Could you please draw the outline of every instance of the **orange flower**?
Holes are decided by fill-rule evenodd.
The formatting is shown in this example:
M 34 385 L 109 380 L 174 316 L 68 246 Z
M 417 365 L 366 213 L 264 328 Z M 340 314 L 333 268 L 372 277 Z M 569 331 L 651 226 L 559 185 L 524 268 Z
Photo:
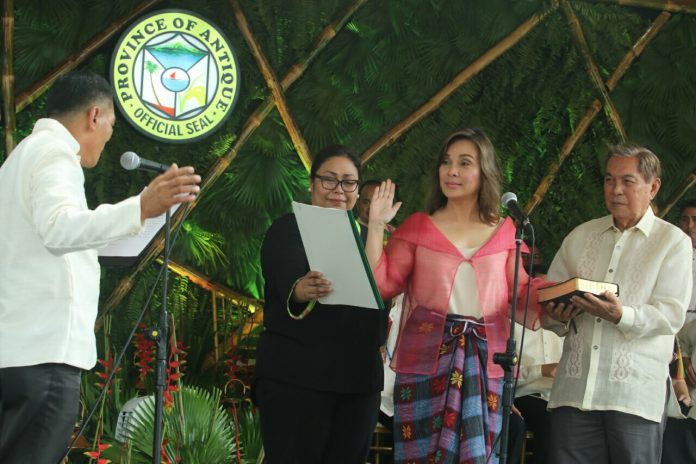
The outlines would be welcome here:
M 419 333 L 428 333 L 432 332 L 434 328 L 434 324 L 430 322 L 424 322 L 419 325 L 418 330 Z
M 498 401 L 498 395 L 493 393 L 489 393 L 487 396 L 487 401 L 489 410 L 493 411 L 497 411 Z

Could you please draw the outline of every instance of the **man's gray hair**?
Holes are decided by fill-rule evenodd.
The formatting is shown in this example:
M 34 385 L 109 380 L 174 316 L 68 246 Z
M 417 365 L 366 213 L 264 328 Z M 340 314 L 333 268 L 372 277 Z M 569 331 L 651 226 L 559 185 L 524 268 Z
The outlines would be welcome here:
M 607 163 L 611 157 L 637 157 L 639 162 L 639 170 L 643 178 L 647 182 L 652 182 L 653 179 L 661 177 L 661 164 L 659 158 L 650 150 L 642 146 L 634 144 L 627 143 L 614 145 L 609 147 L 609 151 Z

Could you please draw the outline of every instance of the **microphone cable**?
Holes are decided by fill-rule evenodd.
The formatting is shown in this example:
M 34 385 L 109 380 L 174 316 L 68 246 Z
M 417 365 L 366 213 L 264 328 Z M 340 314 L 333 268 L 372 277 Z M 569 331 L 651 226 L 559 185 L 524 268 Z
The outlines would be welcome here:
M 128 348 L 138 329 L 138 327 L 144 317 L 160 281 L 164 273 L 166 258 L 163 262 L 137 319 L 132 330 L 124 343 L 123 347 L 114 361 L 112 369 L 101 390 L 99 395 L 92 408 L 85 419 L 81 423 L 77 433 L 68 446 L 66 450 L 60 459 L 56 464 L 61 464 L 68 456 L 73 449 L 75 444 L 83 434 L 86 427 L 102 401 L 123 359 Z M 162 250 L 170 253 L 178 238 L 184 222 L 183 217 L 173 235 L 169 250 Z
M 524 347 L 524 340 L 526 332 L 526 326 L 529 300 L 532 287 L 533 265 L 535 250 L 535 233 L 533 225 L 530 221 L 526 226 L 530 232 L 531 238 L 530 258 L 529 260 L 527 273 L 528 273 L 527 291 L 525 301 L 523 313 L 522 334 L 520 341 L 520 347 L 518 355 L 518 362 L 514 380 L 514 384 L 512 394 L 513 406 L 518 382 L 519 372 L 521 364 L 521 359 Z M 486 458 L 486 464 L 488 464 L 494 452 L 499 445 L 502 434 L 502 429 L 497 435 L 494 441 L 491 445 L 491 449 Z M 516 317 L 516 315 L 512 315 L 512 317 Z M 501 453 L 499 449 L 497 453 Z

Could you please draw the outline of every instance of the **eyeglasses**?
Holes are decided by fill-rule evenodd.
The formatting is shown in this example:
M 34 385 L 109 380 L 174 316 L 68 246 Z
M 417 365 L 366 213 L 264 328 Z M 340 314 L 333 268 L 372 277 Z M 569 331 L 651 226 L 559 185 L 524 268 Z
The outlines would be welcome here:
M 353 192 L 357 189 L 359 182 L 358 180 L 350 179 L 339 180 L 333 177 L 316 175 L 315 177 L 319 179 L 321 183 L 322 187 L 328 190 L 335 190 L 340 184 L 343 192 Z

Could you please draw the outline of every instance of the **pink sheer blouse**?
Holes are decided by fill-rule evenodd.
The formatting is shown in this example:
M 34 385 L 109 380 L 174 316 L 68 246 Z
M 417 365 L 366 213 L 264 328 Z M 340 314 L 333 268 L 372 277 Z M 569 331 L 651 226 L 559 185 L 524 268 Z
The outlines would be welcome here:
M 459 251 L 434 224 L 427 214 L 420 212 L 412 215 L 393 233 L 374 273 L 382 298 L 392 298 L 401 293 L 405 293 L 399 334 L 391 364 L 395 372 L 415 374 L 433 374 L 435 371 L 455 276 L 459 266 L 463 261 L 469 261 L 476 274 L 476 283 L 488 340 L 488 378 L 498 378 L 503 376 L 503 369 L 492 362 L 493 352 L 504 352 L 509 331 L 509 316 L 515 256 L 515 227 L 510 218 L 504 220 L 485 244 L 468 260 Z M 533 279 L 527 326 L 534 329 L 539 327 L 539 306 L 537 302 L 536 289 L 545 284 L 541 279 Z M 529 277 L 520 265 L 518 295 L 518 314 L 516 319 L 521 322 Z M 523 251 L 528 252 L 527 248 L 523 245 Z

